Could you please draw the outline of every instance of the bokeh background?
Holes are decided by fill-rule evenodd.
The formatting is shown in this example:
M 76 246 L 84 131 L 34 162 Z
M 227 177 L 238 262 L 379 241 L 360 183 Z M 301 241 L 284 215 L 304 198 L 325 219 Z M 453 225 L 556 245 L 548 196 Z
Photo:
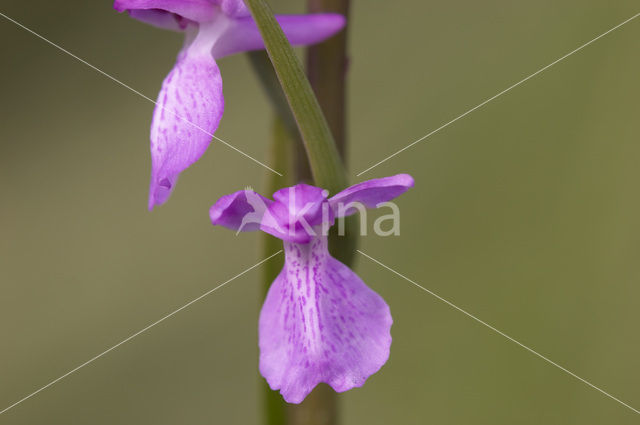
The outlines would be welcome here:
M 640 119 L 640 19 L 632 22 L 361 177 L 370 178 L 405 172 L 414 175 L 417 186 L 400 200 L 402 236 L 382 238 L 372 235 L 361 239 L 362 250 L 635 407 L 640 407 L 639 268 L 640 240 Z M 0 24 L 2 54 L 0 74 L 0 410 L 262 259 L 259 234 L 240 235 L 210 225 L 207 212 L 217 197 L 248 185 L 264 187 L 265 170 L 215 141 L 202 159 L 183 175 L 170 202 L 150 214 L 146 209 L 149 168 L 148 134 L 153 105 L 2 18 Z M 636 0 L 413 1 L 354 1 L 352 17 L 349 122 L 351 176 L 362 170 L 640 11 Z M 356 271 L 389 302 L 394 317 L 392 354 L 388 363 L 362 387 L 340 396 L 343 424 L 636 424 L 639 416 L 361 256 Z M 261 302 L 260 271 L 255 270 L 0 416 L 0 424 L 259 424 L 261 380 L 258 375 L 257 322 Z M 182 41 L 179 35 L 146 26 L 112 10 L 110 1 L 2 0 L 0 11 L 154 99 Z M 221 60 L 227 108 L 217 135 L 259 159 L 267 160 L 271 111 L 245 56 Z M 302 12 L 303 2 L 271 1 L 277 12 Z

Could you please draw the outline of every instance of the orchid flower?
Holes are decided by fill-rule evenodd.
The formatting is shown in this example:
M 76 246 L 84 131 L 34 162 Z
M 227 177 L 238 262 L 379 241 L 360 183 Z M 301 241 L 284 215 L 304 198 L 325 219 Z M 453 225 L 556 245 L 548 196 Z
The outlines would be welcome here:
M 237 231 L 261 230 L 283 240 L 285 255 L 285 266 L 270 287 L 259 317 L 260 371 L 274 391 L 279 389 L 286 402 L 300 403 L 318 383 L 325 382 L 338 392 L 362 386 L 368 377 L 378 371 L 388 359 L 391 341 L 390 330 L 392 323 L 389 307 L 381 297 L 367 286 L 351 269 L 331 256 L 328 250 L 327 231 L 337 218 L 353 214 L 356 210 L 354 203 L 373 208 L 400 195 L 414 185 L 410 175 L 403 174 L 359 183 L 327 199 L 327 192 L 317 187 L 301 184 L 275 192 L 272 201 L 249 189 L 224 196 L 210 208 L 211 223 Z
M 126 10 L 134 18 L 158 27 L 185 33 L 185 43 L 178 55 L 176 63 L 164 81 L 158 97 L 151 127 L 151 146 L 152 168 L 148 203 L 149 209 L 166 202 L 175 186 L 179 174 L 199 159 L 207 148 L 223 114 L 224 104 L 221 75 L 215 60 L 236 53 L 264 48 L 261 35 L 242 0 L 115 0 L 114 8 L 121 12 Z M 306 45 L 320 42 L 339 31 L 345 24 L 344 16 L 336 14 L 317 14 L 313 15 L 285 15 L 276 17 L 292 45 Z

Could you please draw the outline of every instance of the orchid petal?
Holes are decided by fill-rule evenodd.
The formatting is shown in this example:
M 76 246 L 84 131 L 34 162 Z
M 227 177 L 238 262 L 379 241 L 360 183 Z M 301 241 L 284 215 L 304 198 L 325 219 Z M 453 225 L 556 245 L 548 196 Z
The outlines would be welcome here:
M 368 377 L 379 370 L 388 359 L 391 340 L 390 331 L 392 320 L 388 306 L 380 296 L 364 284 L 360 278 L 347 267 L 329 255 L 326 237 L 321 237 L 305 245 L 285 242 L 285 267 L 271 286 L 261 312 L 259 324 L 260 370 L 272 389 L 279 390 L 287 402 L 300 403 L 319 382 L 327 383 L 339 392 L 362 386 Z
M 287 207 L 287 215 L 295 218 L 300 217 L 304 217 L 308 220 L 310 225 L 320 224 L 321 216 L 321 206 L 328 196 L 328 192 L 320 188 L 305 184 L 299 184 L 295 186 L 278 190 L 273 195 L 273 199 L 277 202 Z
M 328 225 L 333 223 L 333 214 L 326 203 L 328 192 L 320 188 L 304 184 L 299 184 L 295 186 L 279 190 L 273 194 L 274 202 L 268 209 L 268 214 L 265 214 L 261 227 L 263 231 L 283 240 L 300 243 L 306 243 L 321 230 L 320 226 L 326 221 Z
M 246 6 L 243 0 L 214 0 L 217 1 L 223 13 L 228 16 L 234 18 L 238 18 L 248 16 L 250 16 L 250 12 Z
M 184 31 L 191 21 L 184 19 L 175 14 L 161 10 L 155 9 L 134 9 L 129 11 L 129 15 L 133 18 L 142 22 L 149 24 L 158 28 L 176 31 Z
M 297 220 L 293 217 L 288 215 L 288 207 L 282 203 L 274 202 L 268 208 L 264 215 L 260 226 L 260 230 L 284 241 L 300 243 L 308 243 L 315 233 L 312 227 L 308 228 L 303 225 L 301 220 Z
M 210 21 L 216 15 L 216 6 L 212 1 L 206 0 L 115 0 L 113 7 L 120 12 L 127 10 L 142 10 L 155 9 L 170 12 L 195 22 L 203 22 Z
M 347 216 L 352 214 L 357 211 L 356 208 L 345 208 L 351 203 L 360 203 L 369 208 L 375 208 L 381 203 L 389 201 L 401 195 L 414 185 L 414 180 L 409 174 L 399 174 L 394 176 L 369 180 L 352 186 L 340 192 L 329 199 L 333 211 L 339 216 Z
M 235 231 L 252 231 L 259 230 L 265 210 L 274 202 L 249 189 L 221 197 L 210 209 L 210 217 L 213 224 L 222 226 Z
M 166 201 L 174 188 L 179 174 L 199 159 L 207 148 L 222 116 L 224 105 L 220 72 L 210 53 L 210 49 L 217 38 L 219 29 L 210 24 L 201 24 L 196 38 L 180 54 L 174 67 L 165 79 L 158 97 L 151 128 L 151 145 L 152 169 L 149 198 L 149 209 Z
M 344 27 L 346 21 L 343 15 L 327 13 L 328 14 L 298 15 L 280 15 L 276 17 L 290 43 L 295 46 L 313 44 L 323 41 L 336 33 Z M 214 47 L 212 52 L 215 58 L 219 58 L 241 52 L 263 49 L 265 44 L 255 23 L 251 16 L 234 19 L 230 27 Z

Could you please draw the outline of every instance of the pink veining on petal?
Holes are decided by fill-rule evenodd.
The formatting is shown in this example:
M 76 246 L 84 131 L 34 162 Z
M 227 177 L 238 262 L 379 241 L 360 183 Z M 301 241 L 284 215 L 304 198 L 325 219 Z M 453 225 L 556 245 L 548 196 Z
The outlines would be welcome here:
M 208 29 L 201 26 L 200 32 L 194 41 L 181 52 L 174 67 L 165 79 L 158 97 L 151 128 L 151 146 L 152 168 L 149 197 L 149 209 L 166 202 L 174 188 L 179 174 L 199 159 L 209 146 L 213 134 L 217 128 L 223 112 L 224 102 L 222 91 L 222 81 L 218 67 L 208 51 L 213 42 L 204 31 Z
M 380 369 L 388 359 L 391 340 L 390 330 L 392 323 L 389 308 L 382 298 L 364 284 L 360 278 L 347 267 L 329 255 L 326 237 L 319 237 L 306 244 L 285 242 L 285 267 L 271 286 L 261 312 L 259 326 L 260 370 L 272 389 L 279 390 L 287 402 L 300 403 L 318 383 L 324 382 L 339 392 L 362 386 L 368 377 Z

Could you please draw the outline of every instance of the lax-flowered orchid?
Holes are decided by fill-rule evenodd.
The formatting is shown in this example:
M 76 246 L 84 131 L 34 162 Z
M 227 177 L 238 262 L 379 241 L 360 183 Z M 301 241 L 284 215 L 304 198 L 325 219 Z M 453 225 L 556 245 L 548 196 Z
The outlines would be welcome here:
M 331 256 L 328 250 L 326 231 L 337 218 L 355 213 L 354 202 L 371 209 L 402 194 L 415 184 L 411 176 L 404 174 L 366 181 L 355 185 L 327 199 L 327 192 L 319 188 L 303 184 L 277 191 L 270 200 L 248 189 L 222 197 L 210 209 L 211 223 L 239 231 L 261 230 L 284 240 L 285 266 L 271 286 L 261 311 L 259 323 L 260 370 L 273 390 L 279 389 L 285 400 L 291 403 L 300 403 L 318 383 L 325 382 L 339 392 L 362 386 L 368 377 L 378 371 L 388 359 L 391 340 L 390 330 L 392 321 L 388 305 L 349 268 Z
M 175 185 L 179 174 L 199 159 L 207 148 L 222 116 L 224 105 L 221 76 L 215 59 L 236 53 L 264 48 L 263 41 L 255 24 L 242 0 L 115 0 L 114 8 L 119 11 L 128 11 L 132 17 L 155 26 L 186 33 L 185 43 L 172 70 L 165 79 L 158 97 L 151 127 L 151 147 L 152 167 L 149 198 L 149 210 L 167 201 Z M 282 15 L 276 17 L 292 45 L 306 45 L 320 42 L 339 31 L 345 24 L 344 16 L 336 14 L 318 14 L 314 15 Z

